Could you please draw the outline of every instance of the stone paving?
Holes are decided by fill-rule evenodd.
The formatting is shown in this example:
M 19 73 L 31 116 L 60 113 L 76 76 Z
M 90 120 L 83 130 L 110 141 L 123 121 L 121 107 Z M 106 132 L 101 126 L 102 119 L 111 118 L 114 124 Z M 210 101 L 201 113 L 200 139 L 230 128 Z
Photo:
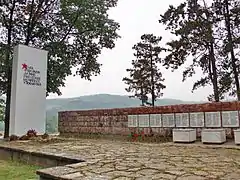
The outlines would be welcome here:
M 74 156 L 85 160 L 86 162 L 79 163 L 60 167 L 56 167 L 43 170 L 39 172 L 52 174 L 62 179 L 71 179 L 75 180 L 80 179 L 91 179 L 95 180 L 102 179 L 106 180 L 110 179 L 119 180 L 126 180 L 131 179 L 136 180 L 161 179 L 192 180 L 213 179 L 236 180 L 240 179 L 240 148 L 231 148 L 231 146 L 226 146 L 226 148 L 219 148 L 220 146 L 209 146 L 198 144 L 199 143 L 185 145 L 169 143 L 155 144 L 114 141 L 106 140 L 99 140 L 77 139 L 79 140 L 68 141 L 59 143 L 45 144 L 36 144 L 29 142 L 21 143 L 19 142 L 3 143 L 1 145 L 13 147 L 52 154 Z

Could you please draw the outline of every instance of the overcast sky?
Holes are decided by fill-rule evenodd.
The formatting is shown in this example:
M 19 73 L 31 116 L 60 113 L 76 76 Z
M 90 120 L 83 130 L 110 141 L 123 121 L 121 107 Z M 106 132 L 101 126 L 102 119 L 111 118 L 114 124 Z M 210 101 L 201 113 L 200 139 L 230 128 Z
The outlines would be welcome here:
M 83 80 L 79 77 L 68 77 L 66 81 L 66 87 L 61 89 L 62 93 L 61 98 L 75 97 L 84 95 L 99 94 L 105 93 L 110 94 L 126 95 L 125 88 L 126 87 L 122 81 L 123 77 L 127 76 L 126 69 L 131 67 L 131 61 L 133 58 L 132 46 L 140 40 L 140 36 L 145 33 L 152 33 L 156 35 L 162 36 L 165 42 L 169 41 L 172 37 L 168 32 L 164 30 L 164 26 L 158 23 L 160 15 L 166 11 L 169 5 L 178 5 L 182 0 L 119 0 L 118 6 L 109 12 L 111 18 L 112 18 L 119 22 L 121 27 L 119 33 L 123 37 L 116 42 L 116 47 L 112 50 L 104 50 L 98 59 L 103 65 L 101 68 L 101 74 L 95 78 L 90 82 Z M 164 68 L 162 68 L 163 75 L 165 79 L 165 85 L 168 87 L 163 91 L 164 95 L 163 98 L 172 98 L 184 100 L 206 100 L 206 98 L 212 91 L 210 87 L 202 88 L 192 93 L 191 92 L 193 82 L 201 77 L 201 73 L 200 71 L 192 78 L 183 83 L 182 80 L 182 72 L 183 68 L 173 72 Z M 55 95 L 51 95 L 50 98 L 59 97 Z

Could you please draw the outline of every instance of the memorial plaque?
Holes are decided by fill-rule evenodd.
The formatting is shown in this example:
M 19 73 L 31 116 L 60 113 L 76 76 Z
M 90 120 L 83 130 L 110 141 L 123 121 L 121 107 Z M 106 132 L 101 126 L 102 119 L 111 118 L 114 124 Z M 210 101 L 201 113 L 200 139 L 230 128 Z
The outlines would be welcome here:
M 46 98 L 47 76 L 47 72 L 48 52 L 44 50 L 34 48 L 23 45 L 17 45 L 14 49 L 12 69 L 12 76 L 11 97 L 10 108 L 9 135 L 14 135 L 21 136 L 25 135 L 28 130 L 33 129 L 40 135 L 44 134 L 46 129 Z
M 174 114 L 162 114 L 163 127 L 175 127 Z
M 175 115 L 176 123 L 176 127 L 189 127 L 189 114 L 187 113 L 176 113 Z
M 138 117 L 139 127 L 149 127 L 149 123 L 150 119 L 149 114 L 147 115 L 139 115 Z
M 150 127 L 162 127 L 161 121 L 162 122 L 161 118 L 161 114 L 150 114 Z
M 200 112 L 196 113 L 190 113 L 190 127 L 204 127 L 204 114 L 203 112 Z
M 136 115 L 128 115 L 128 127 L 137 127 L 138 125 L 138 116 Z
M 223 127 L 239 127 L 239 116 L 238 111 L 223 111 L 222 114 L 222 121 Z
M 206 127 L 221 127 L 221 113 L 219 112 L 206 112 L 205 115 L 205 119 Z

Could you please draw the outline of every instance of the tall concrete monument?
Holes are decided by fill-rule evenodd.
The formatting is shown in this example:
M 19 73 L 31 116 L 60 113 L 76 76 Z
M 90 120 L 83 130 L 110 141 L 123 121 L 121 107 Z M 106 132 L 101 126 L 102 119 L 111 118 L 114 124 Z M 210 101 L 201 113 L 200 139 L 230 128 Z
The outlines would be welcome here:
M 47 74 L 47 51 L 37 49 L 22 45 L 19 45 L 14 48 L 14 52 L 12 72 L 12 89 L 11 94 L 10 127 L 10 135 L 16 135 L 20 136 L 25 134 L 28 130 L 32 129 L 36 130 L 38 134 L 45 134 L 46 110 L 46 96 Z

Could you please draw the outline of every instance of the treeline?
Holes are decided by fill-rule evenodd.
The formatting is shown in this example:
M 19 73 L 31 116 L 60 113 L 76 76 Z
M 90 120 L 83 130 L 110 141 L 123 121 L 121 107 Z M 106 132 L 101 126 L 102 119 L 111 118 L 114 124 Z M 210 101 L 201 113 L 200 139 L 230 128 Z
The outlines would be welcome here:
M 159 23 L 165 26 L 168 31 L 176 38 L 168 42 L 164 45 L 160 45 L 162 37 L 158 37 L 152 34 L 145 34 L 141 36 L 140 42 L 133 46 L 134 54 L 135 58 L 132 62 L 132 68 L 126 70 L 130 75 L 122 80 L 128 85 L 127 92 L 131 92 L 133 97 L 139 98 L 142 102 L 142 106 L 149 105 L 154 106 L 154 101 L 163 94 L 162 90 L 166 87 L 163 83 L 164 79 L 161 72 L 161 67 L 173 70 L 173 71 L 186 64 L 186 60 L 191 63 L 183 72 L 183 81 L 195 74 L 196 68 L 201 68 L 203 76 L 198 81 L 194 82 L 192 91 L 204 86 L 211 85 L 214 92 L 208 96 L 208 100 L 217 102 L 222 100 L 227 96 L 235 97 L 240 100 L 239 68 L 240 62 L 240 0 L 212 0 L 211 2 L 203 0 L 187 0 L 175 7 L 170 5 L 166 12 L 160 15 Z M 150 94 L 152 102 L 147 101 Z

